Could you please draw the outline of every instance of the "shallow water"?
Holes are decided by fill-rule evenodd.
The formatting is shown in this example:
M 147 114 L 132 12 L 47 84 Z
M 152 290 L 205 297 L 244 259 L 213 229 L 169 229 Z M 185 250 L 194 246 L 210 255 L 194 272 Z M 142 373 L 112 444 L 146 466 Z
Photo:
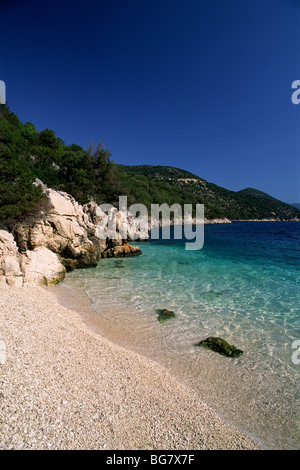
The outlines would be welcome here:
M 205 226 L 205 239 L 203 249 L 198 251 L 185 251 L 185 240 L 154 240 L 138 244 L 144 253 L 139 257 L 101 260 L 95 269 L 78 270 L 69 274 L 61 287 L 71 303 L 87 294 L 91 300 L 94 315 L 91 321 L 95 323 L 99 314 L 120 330 L 118 342 L 142 353 L 166 366 L 182 381 L 187 383 L 224 418 L 253 436 L 265 447 L 281 449 L 300 449 L 300 364 L 293 363 L 293 342 L 300 339 L 299 267 L 300 255 L 300 224 L 295 222 L 240 223 Z M 194 345 L 208 336 L 220 336 L 245 351 L 239 359 L 228 358 Z M 166 308 L 175 312 L 178 316 L 164 324 L 158 322 L 156 309 Z

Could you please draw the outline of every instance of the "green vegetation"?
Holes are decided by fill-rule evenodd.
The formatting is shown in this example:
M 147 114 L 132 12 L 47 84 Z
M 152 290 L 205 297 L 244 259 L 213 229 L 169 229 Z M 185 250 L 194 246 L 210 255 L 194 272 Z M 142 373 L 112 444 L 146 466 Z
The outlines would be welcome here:
M 40 188 L 32 185 L 33 177 L 28 156 L 28 144 L 30 137 L 30 125 L 23 126 L 15 115 L 11 113 L 1 104 L 0 113 L 0 222 L 27 212 L 36 204 L 42 201 L 42 192 Z M 24 158 L 20 157 L 24 154 Z M 27 137 L 25 137 L 28 131 Z
M 68 192 L 80 203 L 84 204 L 93 199 L 99 204 L 105 202 L 117 205 L 119 196 L 124 194 L 128 199 L 128 205 L 141 202 L 150 212 L 151 204 L 192 204 L 195 209 L 197 203 L 205 203 L 205 215 L 207 219 L 227 217 L 232 220 L 269 218 L 290 219 L 300 216 L 300 211 L 296 208 L 281 202 L 264 193 L 250 188 L 237 192 L 230 191 L 208 182 L 187 171 L 171 167 L 146 165 L 136 166 L 117 165 L 113 163 L 109 150 L 105 149 L 101 141 L 95 148 L 93 144 L 86 150 L 75 144 L 67 145 L 48 128 L 39 132 L 31 122 L 23 124 L 13 112 L 5 105 L 0 105 L 0 224 L 5 224 L 33 213 L 45 204 L 42 189 L 32 184 L 37 177 L 49 187 Z
M 138 166 L 125 166 L 117 165 L 121 170 L 127 174 L 132 186 L 132 191 L 138 196 L 137 191 L 134 187 L 135 181 L 139 181 L 144 177 L 148 185 L 155 188 L 163 187 L 168 194 L 172 202 L 187 203 L 205 203 L 205 217 L 209 219 L 218 218 L 227 218 L 231 220 L 270 219 L 290 220 L 294 218 L 300 218 L 300 211 L 296 208 L 288 204 L 282 202 L 261 191 L 250 188 L 237 192 L 231 191 L 209 182 L 189 172 L 172 167 L 144 165 Z M 165 201 L 157 200 L 153 202 L 161 203 Z M 160 191 L 154 195 L 159 196 Z M 167 199 L 165 202 L 169 203 Z
M 169 320 L 173 318 L 177 318 L 177 314 L 176 314 L 172 311 L 167 310 L 169 309 L 157 309 L 156 311 L 158 314 L 158 321 L 161 323 L 165 323 Z
M 67 145 L 59 138 L 55 134 L 53 130 L 46 129 L 38 132 L 33 124 L 29 122 L 22 124 L 16 115 L 5 105 L 0 105 L 0 224 L 5 222 L 28 215 L 43 203 L 43 193 L 41 188 L 32 184 L 37 177 L 50 187 L 68 192 L 81 203 L 85 203 L 93 199 L 99 203 L 104 202 L 116 202 L 119 189 L 113 169 L 110 152 L 104 148 L 102 142 L 95 148 L 91 145 L 87 151 L 75 144 Z
M 228 357 L 236 358 L 240 357 L 243 353 L 244 352 L 240 349 L 236 348 L 234 345 L 230 345 L 228 342 L 221 338 L 215 337 L 210 337 L 206 339 L 199 342 L 196 346 L 202 346 L 213 351 L 217 352 L 222 355 Z

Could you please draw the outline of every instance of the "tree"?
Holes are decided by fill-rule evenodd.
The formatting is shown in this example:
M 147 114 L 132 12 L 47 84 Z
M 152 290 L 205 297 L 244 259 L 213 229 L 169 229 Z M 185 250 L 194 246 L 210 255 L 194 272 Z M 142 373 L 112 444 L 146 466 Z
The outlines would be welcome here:
M 59 143 L 57 139 L 53 130 L 45 129 L 39 133 L 39 145 L 49 148 L 53 150 L 58 150 L 59 146 Z
M 107 202 L 114 202 L 116 198 L 116 191 L 118 191 L 118 186 L 116 177 L 114 169 L 114 164 L 111 159 L 111 155 L 110 151 L 104 148 L 103 142 L 99 143 L 95 149 L 92 141 L 87 151 L 91 161 L 93 169 L 94 179 L 94 191 L 96 199 L 98 203 Z
M 94 194 L 94 179 L 93 166 L 89 155 L 79 146 L 73 144 L 64 148 L 64 152 L 61 158 L 61 166 L 59 172 L 59 185 L 64 191 L 68 192 L 81 203 L 87 203 Z
M 29 141 L 31 143 L 33 143 L 35 138 L 38 136 L 38 133 L 34 125 L 30 122 L 26 122 L 23 127 L 22 126 L 21 133 L 22 137 Z
M 29 169 L 25 166 L 21 164 L 20 160 L 16 157 L 10 149 L 1 143 L 0 144 L 0 222 L 3 222 L 21 215 L 25 215 L 44 197 L 41 188 L 33 185 Z

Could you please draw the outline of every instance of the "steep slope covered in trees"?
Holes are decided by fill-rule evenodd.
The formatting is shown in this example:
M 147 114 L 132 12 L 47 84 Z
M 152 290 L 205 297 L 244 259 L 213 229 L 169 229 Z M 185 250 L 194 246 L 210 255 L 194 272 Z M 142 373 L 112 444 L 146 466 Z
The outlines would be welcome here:
M 160 166 L 143 165 L 139 166 L 120 166 L 120 169 L 127 174 L 127 179 L 131 181 L 132 187 L 136 179 L 138 181 L 143 179 L 148 184 L 167 185 L 169 194 L 175 194 L 177 190 L 177 196 L 182 198 L 181 201 L 187 200 L 205 204 L 205 213 L 207 218 L 220 217 L 224 217 L 234 220 L 271 219 L 290 220 L 296 218 L 300 218 L 300 211 L 296 208 L 288 204 L 284 203 L 261 191 L 252 188 L 248 188 L 237 192 L 231 191 L 217 185 L 209 182 L 185 170 L 166 166 Z
M 43 194 L 40 188 L 33 185 L 33 181 L 38 178 L 48 186 L 71 194 L 78 202 L 83 204 L 91 200 L 101 203 L 106 202 L 117 205 L 119 195 L 125 195 L 128 199 L 128 205 L 135 203 L 142 203 L 150 210 L 152 204 L 192 204 L 203 203 L 205 207 L 205 217 L 209 219 L 226 217 L 232 220 L 262 219 L 267 218 L 285 220 L 300 218 L 300 210 L 282 202 L 260 191 L 250 188 L 237 192 L 233 192 L 209 182 L 187 171 L 167 166 L 155 166 L 149 165 L 133 166 L 117 165 L 112 162 L 110 153 L 101 143 L 94 147 L 92 143 L 87 150 L 76 144 L 66 145 L 63 140 L 56 136 L 53 130 L 45 129 L 39 132 L 31 122 L 22 123 L 14 113 L 5 105 L 0 105 L 0 221 L 2 225 L 21 218 L 43 206 Z

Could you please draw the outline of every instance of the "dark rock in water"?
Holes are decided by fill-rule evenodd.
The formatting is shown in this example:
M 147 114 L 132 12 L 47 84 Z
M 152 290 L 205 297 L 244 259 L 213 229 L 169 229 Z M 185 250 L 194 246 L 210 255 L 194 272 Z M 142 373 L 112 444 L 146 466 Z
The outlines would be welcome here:
M 219 353 L 224 356 L 236 358 L 242 355 L 243 351 L 228 343 L 228 342 L 221 338 L 215 337 L 210 337 L 206 339 L 201 341 L 196 345 L 198 346 L 202 346 L 211 350 Z
M 156 311 L 158 314 L 158 319 L 160 323 L 164 323 L 170 319 L 172 318 L 176 318 L 178 316 L 172 311 L 170 311 L 166 309 L 157 309 Z
M 125 268 L 125 266 L 124 266 L 122 261 L 117 260 L 116 262 L 115 260 L 115 267 L 118 268 Z
M 136 256 L 142 254 L 141 249 L 137 246 L 132 246 L 127 243 L 125 243 L 125 244 L 106 249 L 101 254 L 102 258 L 119 257 L 123 257 Z

